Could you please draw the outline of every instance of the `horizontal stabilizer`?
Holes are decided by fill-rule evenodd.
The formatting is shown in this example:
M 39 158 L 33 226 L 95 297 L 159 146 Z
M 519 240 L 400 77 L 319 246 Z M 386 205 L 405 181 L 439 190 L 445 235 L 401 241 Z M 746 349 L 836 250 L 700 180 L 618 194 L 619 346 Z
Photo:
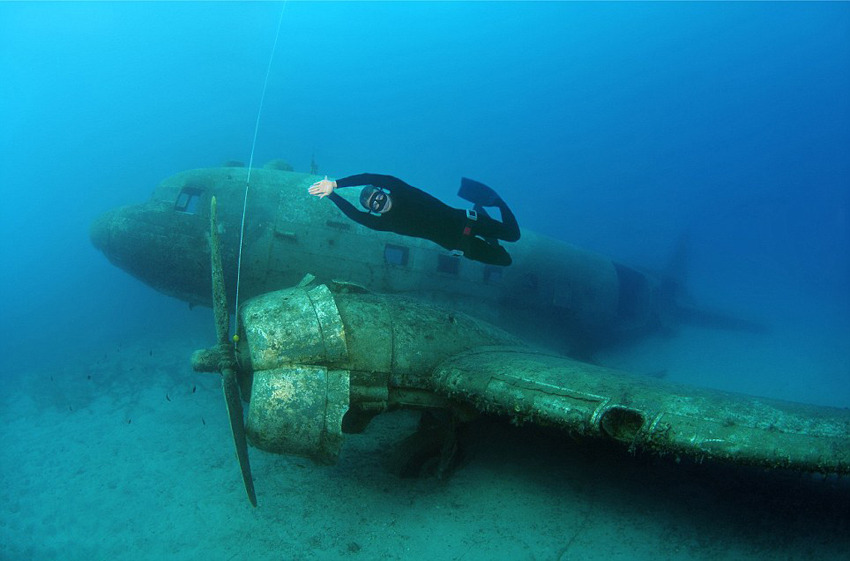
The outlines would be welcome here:
M 770 330 L 764 324 L 734 316 L 722 311 L 703 308 L 699 307 L 678 305 L 676 310 L 677 318 L 680 322 L 688 323 L 696 326 L 708 328 L 755 333 L 766 333 Z

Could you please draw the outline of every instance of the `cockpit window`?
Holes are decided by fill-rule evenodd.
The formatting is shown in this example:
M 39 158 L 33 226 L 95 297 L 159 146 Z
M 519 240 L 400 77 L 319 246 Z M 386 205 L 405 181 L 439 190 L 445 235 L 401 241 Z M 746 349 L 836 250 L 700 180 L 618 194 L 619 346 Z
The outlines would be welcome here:
M 175 211 L 191 214 L 196 214 L 198 210 L 201 197 L 203 193 L 202 189 L 195 187 L 183 187 L 179 194 L 175 203 Z

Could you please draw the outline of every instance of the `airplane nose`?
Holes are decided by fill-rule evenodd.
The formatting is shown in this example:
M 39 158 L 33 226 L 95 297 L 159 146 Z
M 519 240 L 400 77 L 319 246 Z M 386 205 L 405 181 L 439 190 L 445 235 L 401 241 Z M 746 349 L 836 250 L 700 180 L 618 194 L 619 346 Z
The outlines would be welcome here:
M 96 218 L 90 226 L 90 239 L 94 247 L 106 254 L 108 254 L 109 241 L 111 236 L 112 210 Z
M 154 204 L 146 204 L 120 207 L 110 210 L 95 218 L 91 224 L 89 234 L 93 246 L 102 252 L 110 262 L 136 278 L 160 291 L 190 302 L 206 304 L 211 293 L 209 265 L 209 255 L 196 240 L 203 239 L 204 233 L 208 228 L 208 220 L 200 216 L 174 212 L 172 208 Z
M 90 225 L 89 232 L 91 242 L 95 248 L 101 251 L 110 262 L 126 270 L 131 265 L 135 255 L 134 246 L 135 237 L 132 232 L 137 228 L 138 217 L 134 209 L 130 207 L 119 207 L 105 212 L 96 218 Z

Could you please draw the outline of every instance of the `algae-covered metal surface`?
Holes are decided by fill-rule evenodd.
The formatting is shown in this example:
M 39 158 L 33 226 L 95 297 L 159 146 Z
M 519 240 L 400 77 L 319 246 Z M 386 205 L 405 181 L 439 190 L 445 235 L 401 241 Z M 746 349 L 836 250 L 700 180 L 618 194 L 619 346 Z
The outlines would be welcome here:
M 239 354 L 243 376 L 251 379 L 250 402 L 247 426 L 248 437 L 252 444 L 267 451 L 302 455 L 324 462 L 333 461 L 339 452 L 344 413 L 349 412 L 349 427 L 365 425 L 372 416 L 386 410 L 401 407 L 451 407 L 449 400 L 430 390 L 430 371 L 446 357 L 481 345 L 518 344 L 518 340 L 498 329 L 465 315 L 415 301 L 372 294 L 341 284 L 334 295 L 327 286 L 319 284 L 269 293 L 246 302 L 240 313 Z
M 241 312 L 241 340 L 247 343 L 242 349 L 247 348 L 250 367 L 255 371 L 266 370 L 297 363 L 312 364 L 325 364 L 339 362 L 347 356 L 346 340 L 343 334 L 343 326 L 333 297 L 325 285 L 319 285 L 309 290 L 297 289 L 269 293 L 253 299 L 244 306 Z
M 332 289 L 319 284 L 269 293 L 246 303 L 240 314 L 240 366 L 243 375 L 253 375 L 248 431 L 252 444 L 273 452 L 299 454 L 328 462 L 337 457 L 346 418 L 349 432 L 361 429 L 375 413 L 399 407 L 434 407 L 506 415 L 517 421 L 556 426 L 577 435 L 612 439 L 630 448 L 660 454 L 826 473 L 850 473 L 850 410 L 812 406 L 672 384 L 661 380 L 621 372 L 530 349 L 508 333 L 479 320 L 454 311 L 393 296 L 374 294 L 340 285 Z
M 252 394 L 252 405 L 249 410 L 246 429 L 250 443 L 265 450 L 278 453 L 290 453 L 309 457 L 323 463 L 333 462 L 337 458 L 342 442 L 342 418 L 349 406 L 349 375 L 347 371 L 329 370 L 320 366 L 295 366 L 255 372 Z
M 635 269 L 611 258 L 523 229 L 521 243 L 511 245 L 512 266 L 497 267 L 449 255 L 445 249 L 425 239 L 372 230 L 347 218 L 330 201 L 317 201 L 306 193 L 309 186 L 323 177 L 284 170 L 288 166 L 274 165 L 272 169 L 253 169 L 250 175 L 251 196 L 245 199 L 244 192 L 249 176 L 248 169 L 230 166 L 182 171 L 162 181 L 147 202 L 114 209 L 97 218 L 91 225 L 91 241 L 113 263 L 159 291 L 193 304 L 210 305 L 209 261 L 206 251 L 208 201 L 214 196 L 218 197 L 223 269 L 230 303 L 234 304 L 237 275 L 243 300 L 293 285 L 308 271 L 324 282 L 340 278 L 363 285 L 381 294 L 402 294 L 469 313 L 515 333 L 534 328 L 553 345 L 592 345 L 647 334 L 678 320 L 693 321 L 694 310 L 663 275 Z M 356 203 L 357 191 L 342 189 L 338 195 Z
M 574 361 L 563 357 L 531 352 L 526 349 L 487 348 L 454 355 L 433 372 L 436 388 L 453 398 L 471 402 L 480 410 L 507 415 L 519 421 L 557 426 L 578 434 L 613 438 L 633 448 L 699 459 L 716 459 L 748 464 L 829 473 L 850 473 L 850 410 L 807 405 L 680 385 Z

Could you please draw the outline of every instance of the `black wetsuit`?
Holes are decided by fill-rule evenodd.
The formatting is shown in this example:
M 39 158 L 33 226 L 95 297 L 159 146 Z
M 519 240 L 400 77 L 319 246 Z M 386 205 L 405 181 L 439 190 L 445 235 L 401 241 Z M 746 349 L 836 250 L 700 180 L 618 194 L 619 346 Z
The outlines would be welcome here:
M 514 215 L 503 201 L 499 200 L 497 205 L 501 213 L 502 223 L 479 211 L 477 220 L 469 220 L 465 210 L 453 208 L 421 190 L 416 188 L 393 176 L 364 173 L 343 178 L 336 181 L 337 187 L 372 185 L 390 192 L 391 208 L 380 216 L 357 210 L 351 203 L 334 192 L 328 196 L 349 218 L 371 229 L 392 232 L 403 235 L 427 239 L 449 250 L 461 250 L 467 258 L 490 264 L 505 266 L 510 265 L 512 261 L 507 251 L 496 242 L 489 242 L 482 238 L 497 239 L 511 242 L 519 240 L 520 231 Z

